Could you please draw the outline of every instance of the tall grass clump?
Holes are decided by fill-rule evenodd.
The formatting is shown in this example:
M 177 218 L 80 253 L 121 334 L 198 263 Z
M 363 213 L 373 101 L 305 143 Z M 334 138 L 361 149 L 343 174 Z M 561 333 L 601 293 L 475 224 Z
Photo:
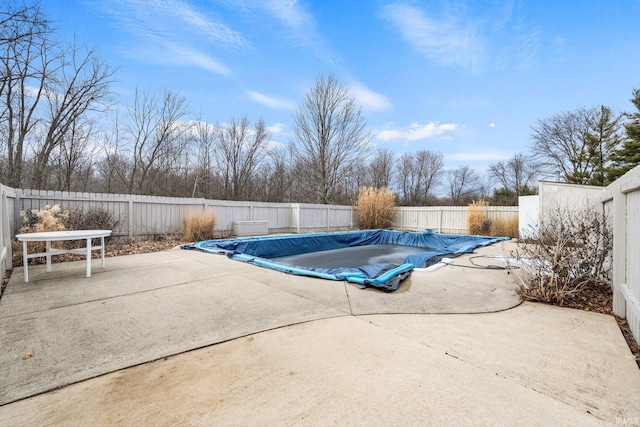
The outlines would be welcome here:
M 20 229 L 20 233 L 50 232 L 53 231 L 62 231 L 66 230 L 65 222 L 69 219 L 69 210 L 62 210 L 58 204 L 52 206 L 48 205 L 41 209 L 30 209 L 26 211 L 22 211 L 20 214 L 22 218 L 22 225 Z
M 42 232 L 63 231 L 67 229 L 65 224 L 69 217 L 69 211 L 61 209 L 59 205 L 50 205 L 46 204 L 43 209 L 30 209 L 20 212 L 22 223 L 19 233 L 31 233 Z M 22 253 L 23 245 L 16 240 L 12 245 L 13 257 L 13 265 L 22 265 Z M 28 250 L 31 253 L 38 253 L 43 252 L 47 249 L 45 242 L 27 242 Z M 62 248 L 63 242 L 51 242 L 53 248 Z
M 214 231 L 217 217 L 214 211 L 205 211 L 203 212 L 191 212 L 186 215 L 183 222 L 183 236 L 186 241 L 195 242 L 197 241 L 210 240 L 214 238 Z
M 359 193 L 357 204 L 360 229 L 385 229 L 391 226 L 396 207 L 395 202 L 395 195 L 387 188 L 362 187 Z
M 489 235 L 491 231 L 491 220 L 487 218 L 486 209 L 488 202 L 482 199 L 475 201 L 468 205 L 468 224 L 469 234 L 474 235 Z
M 519 223 L 517 217 L 507 219 L 499 218 L 492 219 L 494 220 L 491 223 L 491 236 L 507 236 L 513 238 L 518 238 L 519 234 Z

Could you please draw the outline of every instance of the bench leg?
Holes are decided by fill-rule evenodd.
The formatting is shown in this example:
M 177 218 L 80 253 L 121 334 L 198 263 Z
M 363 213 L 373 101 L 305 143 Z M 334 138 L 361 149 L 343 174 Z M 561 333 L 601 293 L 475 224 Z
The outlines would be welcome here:
M 86 277 L 90 277 L 91 275 L 91 238 L 88 238 L 86 242 L 87 245 L 86 250 L 86 260 L 87 264 L 86 271 Z
M 105 268 L 105 246 L 104 237 L 101 237 L 101 252 L 102 264 L 102 268 Z
M 50 249 L 51 251 L 51 241 L 46 241 L 46 254 L 47 252 L 46 259 L 46 270 L 47 272 L 51 272 L 52 271 L 51 260 Z
M 23 240 L 23 262 L 24 282 L 27 283 L 28 281 L 28 267 L 27 246 L 27 242 Z

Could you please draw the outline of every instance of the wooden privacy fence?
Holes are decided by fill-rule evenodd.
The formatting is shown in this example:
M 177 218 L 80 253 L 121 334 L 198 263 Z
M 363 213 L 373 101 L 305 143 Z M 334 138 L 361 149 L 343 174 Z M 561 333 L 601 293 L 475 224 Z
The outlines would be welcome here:
M 0 184 L 0 267 L 1 279 L 7 270 L 12 268 L 12 261 L 11 240 L 15 233 L 13 217 L 14 207 L 15 193 L 14 189 Z
M 29 209 L 40 209 L 47 205 L 58 205 L 64 209 L 80 208 L 85 211 L 97 208 L 110 212 L 119 223 L 118 229 L 114 230 L 114 236 L 140 237 L 180 233 L 186 214 L 194 212 L 214 211 L 216 215 L 216 230 L 222 233 L 230 232 L 233 228 L 233 221 L 267 221 L 270 233 L 293 232 L 337 231 L 351 229 L 355 227 L 354 208 L 350 206 L 322 205 L 290 203 L 274 203 L 210 200 L 199 198 L 179 198 L 114 194 L 64 192 L 39 190 L 15 190 L 14 223 L 20 225 L 21 213 Z
M 435 231 L 442 233 L 465 234 L 469 233 L 468 224 L 468 207 L 464 206 L 441 206 L 439 207 L 401 207 L 397 208 L 393 221 L 393 228 L 396 229 L 416 231 L 423 231 L 427 228 L 431 228 Z M 491 221 L 498 219 L 505 220 L 518 219 L 518 207 L 508 206 L 488 206 L 483 209 L 485 209 L 486 218 Z
M 29 209 L 40 209 L 47 205 L 59 204 L 62 209 L 80 208 L 85 211 L 96 208 L 103 209 L 111 213 L 120 225 L 113 235 L 128 237 L 162 235 L 180 233 L 185 214 L 192 212 L 215 211 L 217 219 L 216 228 L 221 233 L 231 232 L 234 221 L 267 221 L 270 233 L 294 232 L 294 233 L 349 230 L 357 227 L 357 208 L 349 206 L 295 203 L 277 203 L 213 200 L 198 198 L 178 198 L 119 194 L 83 193 L 40 190 L 15 190 L 3 187 L 10 191 L 13 202 L 7 211 L 13 214 L 13 222 L 19 227 L 21 220 L 21 213 Z M 393 229 L 420 231 L 429 228 L 445 233 L 468 233 L 467 220 L 467 207 L 447 206 L 443 207 L 398 207 L 392 225 Z M 488 219 L 502 218 L 506 219 L 517 218 L 518 208 L 487 206 L 486 211 Z

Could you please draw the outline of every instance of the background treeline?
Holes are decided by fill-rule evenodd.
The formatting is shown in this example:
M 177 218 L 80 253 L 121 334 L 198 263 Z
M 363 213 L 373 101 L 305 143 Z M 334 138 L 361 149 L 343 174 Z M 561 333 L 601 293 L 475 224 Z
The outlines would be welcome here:
M 505 205 L 517 204 L 517 196 L 536 193 L 535 184 L 543 176 L 555 176 L 561 181 L 604 186 L 640 162 L 640 89 L 631 90 L 634 112 L 617 113 L 605 106 L 582 108 L 538 120 L 532 127 L 530 152 L 516 154 L 510 159 L 493 163 L 483 175 L 468 165 L 447 169 L 442 153 L 426 150 L 401 154 L 374 146 L 364 115 L 347 88 L 333 76 L 320 76 L 294 113 L 292 138 L 285 144 L 273 142 L 271 132 L 262 119 L 251 120 L 247 117 L 232 117 L 215 124 L 203 122 L 189 110 L 187 99 L 177 91 L 166 90 L 161 93 L 138 89 L 131 104 L 118 111 L 111 87 L 117 71 L 102 60 L 96 50 L 73 44 L 68 46 L 56 39 L 56 30 L 36 5 L 3 0 L 0 9 L 0 182 L 18 188 L 124 193 L 237 200 L 354 204 L 362 187 L 388 188 L 395 192 L 399 205 L 466 204 L 478 198 Z

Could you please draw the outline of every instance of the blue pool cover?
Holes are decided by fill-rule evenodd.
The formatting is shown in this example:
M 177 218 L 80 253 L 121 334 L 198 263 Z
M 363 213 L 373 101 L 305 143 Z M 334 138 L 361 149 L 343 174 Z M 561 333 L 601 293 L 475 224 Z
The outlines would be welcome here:
M 427 267 L 438 262 L 444 257 L 452 257 L 465 253 L 471 253 L 474 248 L 485 246 L 509 238 L 445 234 L 426 232 L 410 232 L 387 230 L 366 230 L 347 232 L 300 234 L 267 236 L 202 241 L 194 244 L 182 245 L 186 249 L 196 249 L 212 253 L 224 254 L 232 259 L 292 274 L 335 280 L 341 280 L 379 289 L 388 292 L 398 289 L 400 282 L 408 276 L 415 267 Z M 400 263 L 378 263 L 356 267 L 346 267 L 324 268 L 299 266 L 278 261 L 277 258 L 368 245 L 393 245 L 425 249 L 409 255 Z

